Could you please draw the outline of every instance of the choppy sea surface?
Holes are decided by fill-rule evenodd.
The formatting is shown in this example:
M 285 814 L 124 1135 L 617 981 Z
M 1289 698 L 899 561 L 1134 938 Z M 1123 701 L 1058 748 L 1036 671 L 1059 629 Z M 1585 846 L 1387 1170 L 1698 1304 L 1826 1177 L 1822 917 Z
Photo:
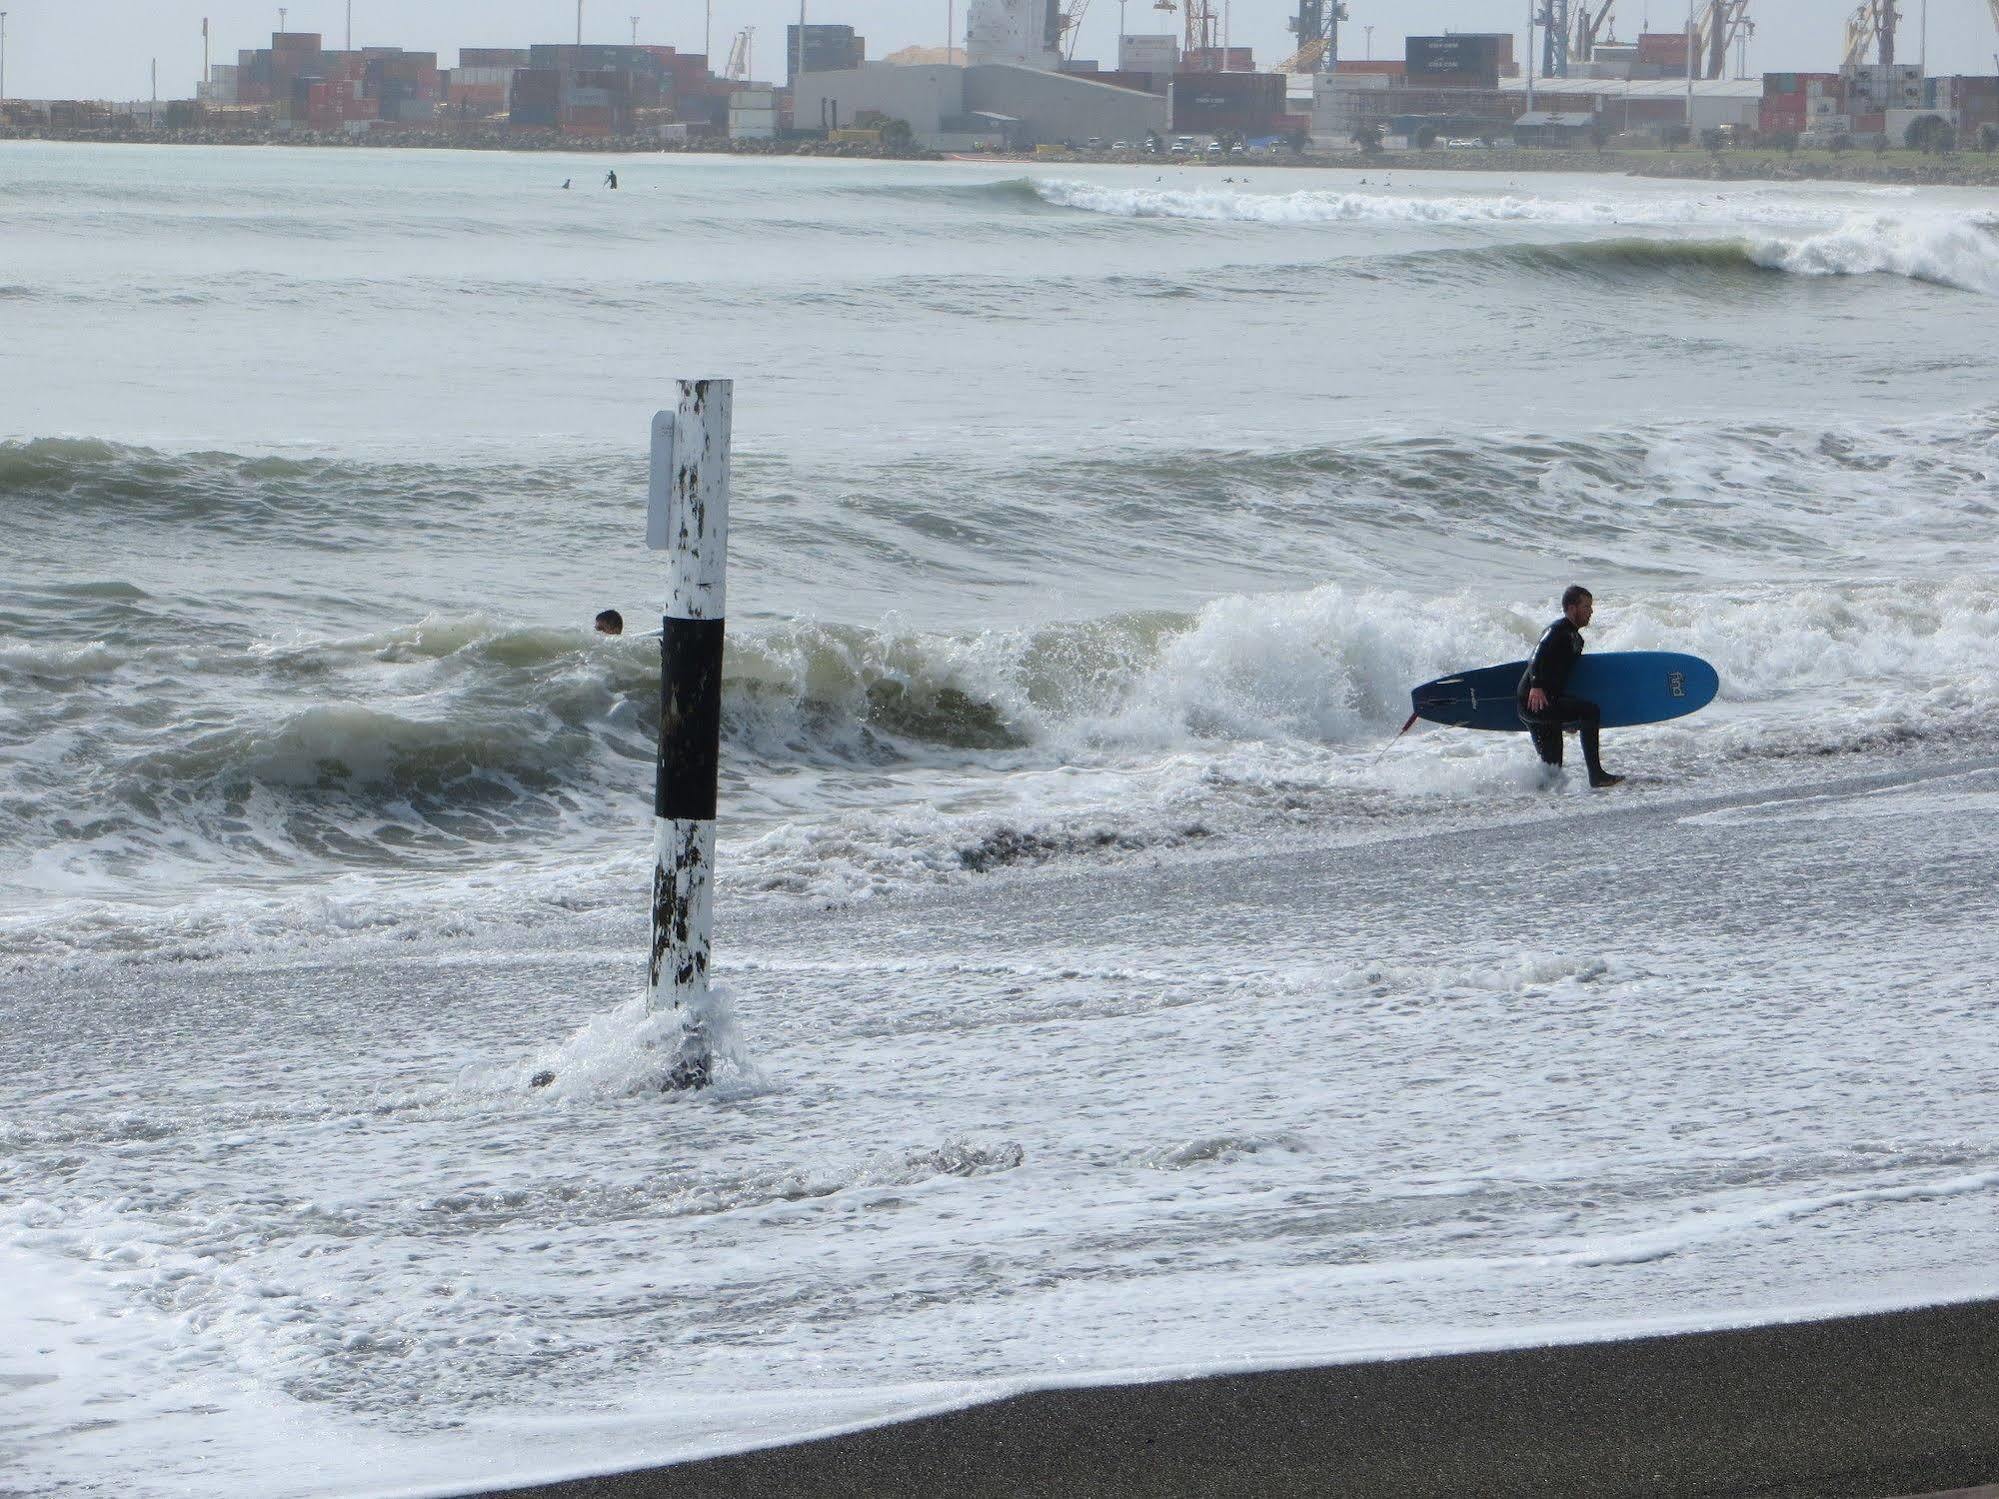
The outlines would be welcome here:
M 1999 198 L 1971 191 L 1526 175 L 621 159 L 499 154 L 14 146 L 0 150 L 0 1462 L 10 1491 L 103 1494 L 428 1492 L 735 1448 L 1042 1384 L 1610 1334 L 1999 1293 L 1991 870 L 1999 756 Z M 642 545 L 646 427 L 681 375 L 737 380 L 717 961 L 735 1023 L 720 1087 L 694 1098 L 645 1089 L 640 1030 L 658 646 L 590 632 L 599 607 L 651 625 L 664 571 Z M 1693 650 L 1718 666 L 1722 698 L 1694 718 L 1606 736 L 1617 792 L 1543 781 L 1519 737 L 1396 732 L 1416 681 L 1526 653 L 1570 580 L 1597 592 L 1591 648 Z

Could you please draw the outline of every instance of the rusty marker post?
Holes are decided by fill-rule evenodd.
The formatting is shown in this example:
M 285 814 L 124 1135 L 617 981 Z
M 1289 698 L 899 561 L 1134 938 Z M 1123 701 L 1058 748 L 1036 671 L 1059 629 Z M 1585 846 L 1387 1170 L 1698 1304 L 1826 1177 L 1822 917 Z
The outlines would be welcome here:
M 653 421 L 646 545 L 668 552 L 669 584 L 661 635 L 662 691 L 655 802 L 655 861 L 647 1006 L 650 1014 L 672 1009 L 682 1020 L 666 1088 L 699 1088 L 711 1082 L 714 1020 L 708 983 L 723 660 L 732 380 L 681 380 L 678 408 L 657 413 Z

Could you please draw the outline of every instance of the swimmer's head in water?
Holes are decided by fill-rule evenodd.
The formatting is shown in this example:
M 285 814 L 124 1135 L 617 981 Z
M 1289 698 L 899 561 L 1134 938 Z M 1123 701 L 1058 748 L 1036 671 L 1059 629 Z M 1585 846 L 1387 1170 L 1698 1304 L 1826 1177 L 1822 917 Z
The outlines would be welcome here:
M 596 614 L 594 624 L 597 632 L 613 636 L 622 635 L 624 626 L 621 614 L 616 609 L 606 609 Z

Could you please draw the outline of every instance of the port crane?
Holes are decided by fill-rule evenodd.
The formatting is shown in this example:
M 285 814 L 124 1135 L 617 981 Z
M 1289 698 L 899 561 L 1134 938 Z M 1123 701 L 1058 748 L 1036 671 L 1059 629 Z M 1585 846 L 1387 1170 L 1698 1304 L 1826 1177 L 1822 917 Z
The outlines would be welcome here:
M 1566 76 L 1569 61 L 1590 62 L 1597 47 L 1614 40 L 1614 0 L 1605 0 L 1592 12 L 1590 0 L 1576 0 L 1570 26 L 1570 0 L 1548 0 L 1538 18 L 1546 29 L 1542 71 L 1547 76 Z M 1748 16 L 1749 0 L 1707 0 L 1698 21 L 1694 47 L 1696 76 L 1711 79 L 1725 77 L 1729 51 L 1754 31 Z
M 725 70 L 724 78 L 734 81 L 748 81 L 750 77 L 750 52 L 755 26 L 749 26 L 739 31 L 734 38 Z
M 1570 57 L 1576 61 L 1586 62 L 1592 60 L 1597 44 L 1615 41 L 1615 22 L 1612 13 L 1616 0 L 1603 0 L 1601 7 L 1592 15 L 1588 0 L 1584 0 L 1576 12 L 1574 39 L 1570 48 Z
M 1070 8 L 1058 14 L 1058 48 L 1065 60 L 1073 61 L 1080 33 L 1080 26 L 1088 10 L 1089 0 L 1071 0 Z
M 1184 15 L 1183 66 L 1187 66 L 1184 59 L 1187 54 L 1201 54 L 1207 59 L 1210 70 L 1220 71 L 1215 54 L 1216 29 L 1218 18 L 1211 0 L 1184 0 Z M 1154 0 L 1153 9 L 1168 14 L 1183 7 L 1174 0 Z
M 1542 74 L 1547 77 L 1567 77 L 1569 69 L 1569 44 L 1572 31 L 1570 0 L 1546 0 L 1537 17 L 1543 29 Z M 1583 7 L 1587 8 L 1588 0 L 1581 0 Z
M 1847 20 L 1842 61 L 1844 67 L 1853 67 L 1865 63 L 1869 50 L 1878 48 L 1878 61 L 1885 66 L 1894 62 L 1896 24 L 1899 14 L 1893 0 L 1863 0 Z
M 1700 76 L 1710 79 L 1725 78 L 1729 51 L 1749 26 L 1748 16 L 1749 0 L 1711 0 L 1703 11 L 1697 36 L 1696 67 L 1701 66 L 1700 59 L 1705 58 L 1705 67 Z
M 1272 70 L 1281 73 L 1332 72 L 1338 59 L 1338 23 L 1350 17 L 1344 0 L 1299 0 L 1297 14 L 1286 23 L 1298 40 L 1297 50 Z

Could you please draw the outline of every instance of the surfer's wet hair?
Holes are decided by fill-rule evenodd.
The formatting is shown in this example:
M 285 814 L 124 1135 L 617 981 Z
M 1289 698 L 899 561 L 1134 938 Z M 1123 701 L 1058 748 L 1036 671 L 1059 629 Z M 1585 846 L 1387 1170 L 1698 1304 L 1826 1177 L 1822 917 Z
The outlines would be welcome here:
M 616 609 L 606 609 L 596 614 L 594 622 L 595 628 L 600 632 L 614 635 L 623 633 L 623 622 L 621 614 Z
M 1585 599 L 1593 599 L 1593 594 L 1586 587 L 1572 584 L 1566 588 L 1561 598 L 1561 606 L 1565 610 Z

